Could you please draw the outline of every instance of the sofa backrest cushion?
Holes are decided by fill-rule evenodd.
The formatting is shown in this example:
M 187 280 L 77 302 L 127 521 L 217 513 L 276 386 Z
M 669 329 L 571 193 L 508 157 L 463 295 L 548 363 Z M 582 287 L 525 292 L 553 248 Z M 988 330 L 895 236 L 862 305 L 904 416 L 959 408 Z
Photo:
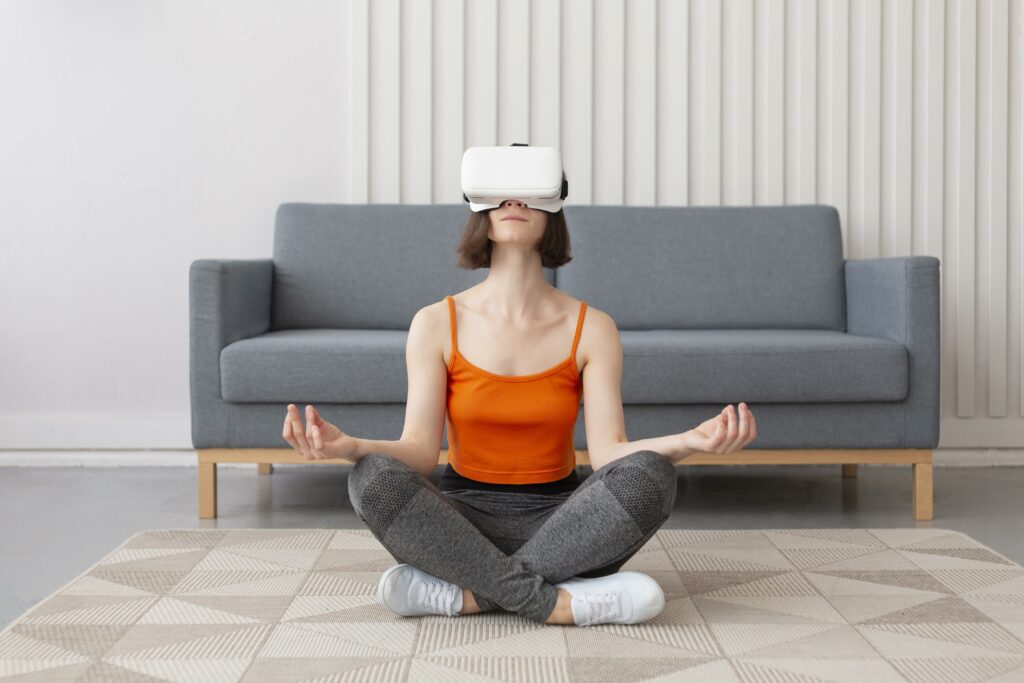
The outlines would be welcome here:
M 474 270 L 458 268 L 456 248 L 471 211 L 466 204 L 352 204 L 283 203 L 277 209 L 273 250 L 274 276 L 271 329 L 314 328 L 408 329 L 411 319 L 420 308 L 479 283 L 490 273 L 487 267 Z M 544 268 L 545 279 L 554 285 L 554 270 Z
M 586 205 L 565 206 L 573 259 L 556 270 L 556 287 L 608 313 L 621 329 L 799 328 L 845 331 L 845 294 L 841 229 L 838 212 L 833 206 L 813 204 L 733 207 L 657 207 Z

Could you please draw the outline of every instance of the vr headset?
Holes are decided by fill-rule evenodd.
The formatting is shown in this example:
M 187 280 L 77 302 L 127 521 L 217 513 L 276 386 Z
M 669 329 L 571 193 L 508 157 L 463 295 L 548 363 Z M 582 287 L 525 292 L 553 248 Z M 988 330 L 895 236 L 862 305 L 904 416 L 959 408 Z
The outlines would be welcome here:
M 521 200 L 530 208 L 556 213 L 561 209 L 568 192 L 568 183 L 564 176 L 559 150 L 552 147 L 531 147 L 526 143 L 514 143 L 509 146 L 492 146 L 470 147 L 464 152 L 461 170 L 461 181 L 464 197 L 473 213 L 499 207 L 503 201 L 512 198 Z

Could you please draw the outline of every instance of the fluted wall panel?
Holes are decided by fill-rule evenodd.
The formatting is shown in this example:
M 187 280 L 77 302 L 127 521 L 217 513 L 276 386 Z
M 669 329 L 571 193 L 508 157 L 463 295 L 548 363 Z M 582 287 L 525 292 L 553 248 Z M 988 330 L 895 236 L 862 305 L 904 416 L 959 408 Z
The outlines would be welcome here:
M 520 142 L 559 147 L 572 190 L 569 203 L 628 205 L 738 205 L 828 203 L 840 211 L 847 259 L 928 254 L 942 261 L 942 447 L 963 448 L 1024 446 L 1024 296 L 1022 292 L 1024 163 L 1024 17 L 1018 0 L 351 0 L 351 201 L 356 202 L 460 202 L 459 165 L 465 147 Z

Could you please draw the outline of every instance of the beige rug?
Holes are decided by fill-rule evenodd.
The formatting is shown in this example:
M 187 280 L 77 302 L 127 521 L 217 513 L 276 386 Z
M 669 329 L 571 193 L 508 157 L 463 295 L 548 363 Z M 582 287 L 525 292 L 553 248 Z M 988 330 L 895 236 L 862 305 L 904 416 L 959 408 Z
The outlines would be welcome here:
M 744 531 L 661 531 L 624 567 L 652 575 L 666 592 L 666 609 L 655 619 L 639 625 L 549 626 L 504 611 L 460 617 L 399 618 L 375 601 L 378 576 L 395 561 L 367 530 L 155 530 L 139 533 L 0 633 L 0 676 L 27 681 L 495 681 L 858 681 L 1002 681 L 1024 681 L 1024 568 L 959 532 L 923 529 L 828 529 Z

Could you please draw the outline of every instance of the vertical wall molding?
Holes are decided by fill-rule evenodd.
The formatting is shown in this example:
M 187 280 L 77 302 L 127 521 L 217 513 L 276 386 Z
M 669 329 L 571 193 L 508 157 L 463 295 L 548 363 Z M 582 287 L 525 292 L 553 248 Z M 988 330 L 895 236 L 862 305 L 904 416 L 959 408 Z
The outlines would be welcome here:
M 852 259 L 931 254 L 941 259 L 942 446 L 962 448 L 1020 447 L 1024 442 L 1024 103 L 1024 0 L 373 0 L 351 0 L 350 202 L 458 203 L 460 155 L 467 146 L 521 143 L 559 147 L 573 192 L 569 203 L 628 205 L 741 205 L 824 203 L 836 206 L 841 216 L 845 257 Z

